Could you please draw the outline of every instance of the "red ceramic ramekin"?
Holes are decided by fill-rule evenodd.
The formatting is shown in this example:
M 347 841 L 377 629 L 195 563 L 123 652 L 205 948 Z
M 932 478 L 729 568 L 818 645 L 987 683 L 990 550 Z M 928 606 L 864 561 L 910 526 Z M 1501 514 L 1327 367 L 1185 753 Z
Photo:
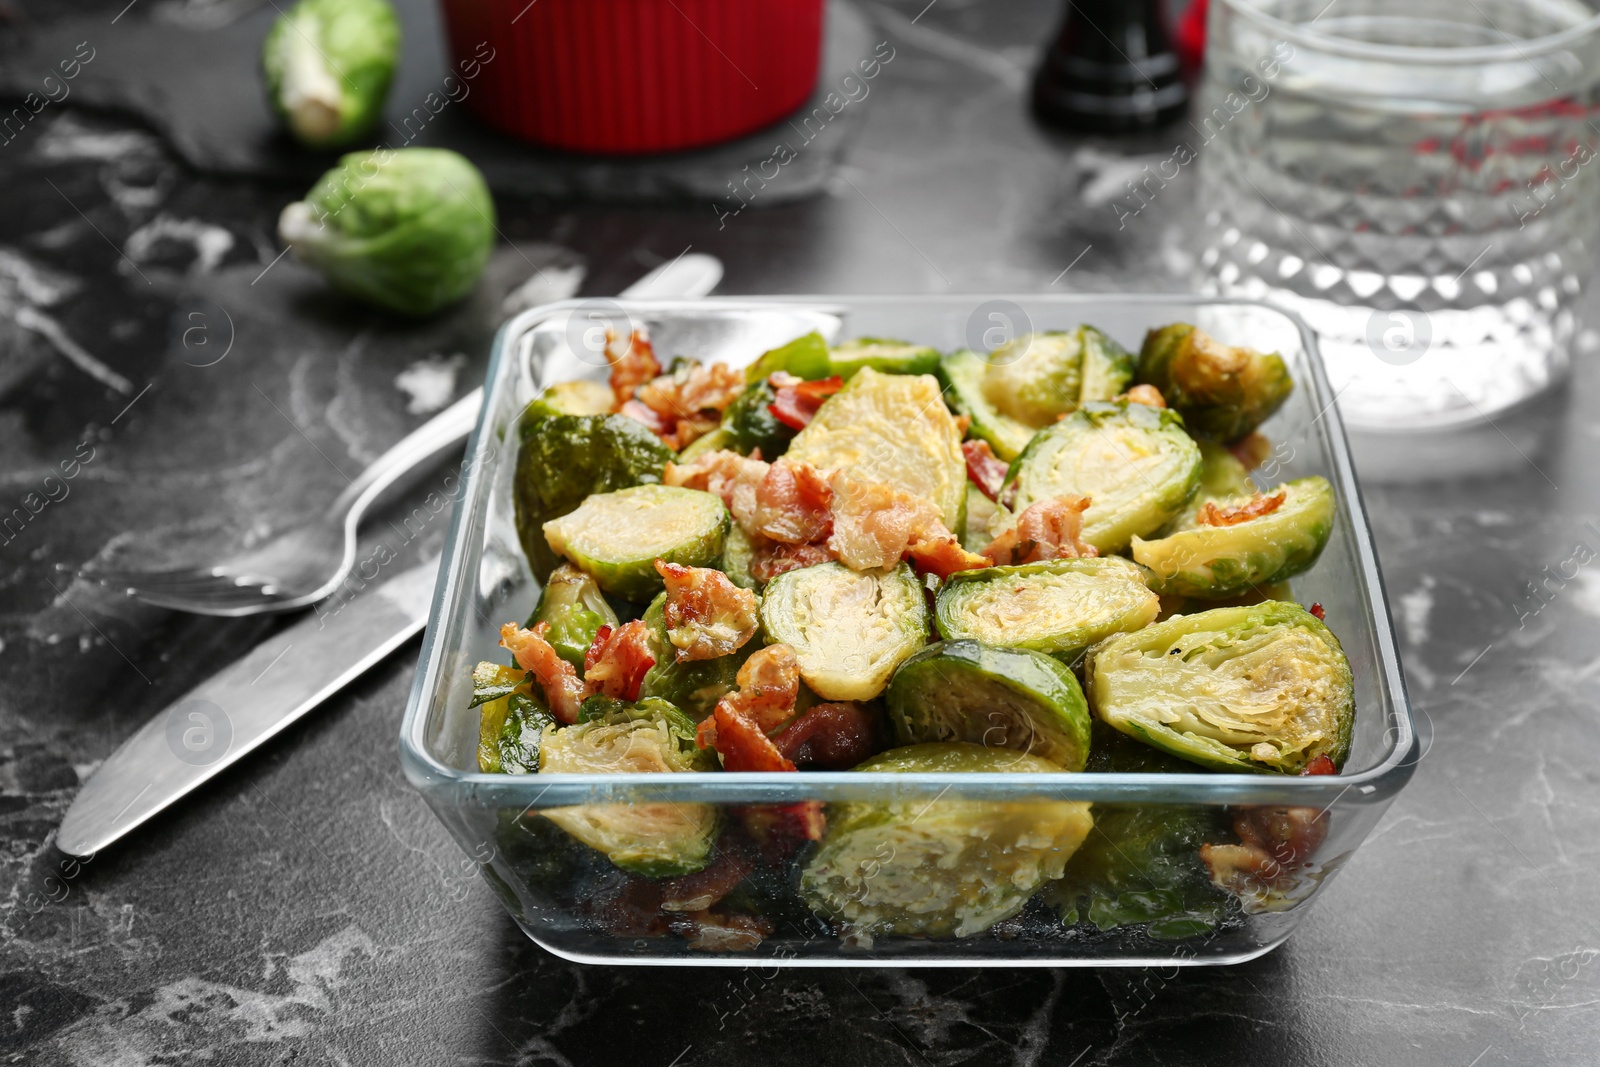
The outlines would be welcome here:
M 639 154 L 695 147 L 735 138 L 778 120 L 804 103 L 816 83 L 821 53 L 824 0 L 441 0 L 453 57 L 453 77 L 471 80 L 465 103 L 481 120 L 511 135 L 551 147 L 590 153 Z

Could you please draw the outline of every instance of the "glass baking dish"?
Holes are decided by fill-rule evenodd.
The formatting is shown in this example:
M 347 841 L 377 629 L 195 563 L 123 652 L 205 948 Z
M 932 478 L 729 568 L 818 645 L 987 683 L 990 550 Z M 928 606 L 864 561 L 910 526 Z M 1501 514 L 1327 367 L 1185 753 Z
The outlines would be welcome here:
M 1418 748 L 1376 560 L 1339 417 L 1309 329 L 1295 317 L 1258 302 L 1177 296 L 1096 294 L 908 297 L 775 297 L 666 302 L 569 301 L 528 311 L 505 324 L 494 345 L 482 418 L 469 446 L 464 492 L 453 521 L 400 743 L 403 768 L 531 939 L 566 959 L 600 963 L 698 965 L 1203 965 L 1248 961 L 1281 944 L 1411 776 Z M 604 361 L 591 354 L 605 326 L 645 325 L 663 362 L 680 353 L 738 364 L 814 328 L 834 340 L 859 336 L 900 337 L 941 348 L 986 347 L 1024 330 L 1070 329 L 1087 320 L 1135 350 L 1148 327 L 1192 321 L 1224 340 L 1282 353 L 1299 387 L 1263 430 L 1276 447 L 1256 475 L 1266 485 L 1317 473 L 1337 489 L 1340 512 L 1320 563 L 1292 583 L 1301 603 L 1320 602 L 1352 665 L 1357 711 L 1351 755 L 1339 776 L 1299 777 L 1214 773 L 900 774 L 854 772 L 543 775 L 484 774 L 476 771 L 477 711 L 469 709 L 471 667 L 481 659 L 504 661 L 497 626 L 528 617 L 540 592 L 518 544 L 511 507 L 517 414 L 545 384 L 578 377 L 605 378 Z M 1265 891 L 1225 897 L 1213 926 L 1071 922 L 1038 894 L 1020 912 L 968 937 L 843 937 L 798 900 L 794 864 L 757 868 L 719 907 L 751 918 L 732 936 L 684 912 L 655 912 L 660 894 L 649 880 L 625 874 L 563 836 L 541 813 L 556 808 L 635 803 L 712 805 L 722 809 L 803 801 L 916 804 L 918 812 L 985 811 L 972 805 L 1087 800 L 1103 826 L 1123 825 L 1138 815 L 1206 818 L 1221 826 L 1291 808 L 1317 829 L 1313 847 L 1290 851 Z

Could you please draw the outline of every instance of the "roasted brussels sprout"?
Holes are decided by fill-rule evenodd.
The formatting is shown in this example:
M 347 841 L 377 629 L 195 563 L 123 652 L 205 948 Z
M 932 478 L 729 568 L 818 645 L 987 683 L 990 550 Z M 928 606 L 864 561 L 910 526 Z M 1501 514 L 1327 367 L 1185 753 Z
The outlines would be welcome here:
M 960 640 L 932 644 L 904 662 L 892 677 L 886 695 L 889 716 L 900 744 L 946 741 L 973 742 L 989 748 L 1013 749 L 1048 761 L 1059 769 L 1082 771 L 1089 751 L 1091 721 L 1081 688 L 1071 670 L 1052 657 L 1029 649 L 992 647 L 976 641 Z
M 612 412 L 614 405 L 614 394 L 607 385 L 583 379 L 552 384 L 534 402 L 534 410 L 545 414 L 590 415 L 604 415 Z
M 830 375 L 837 375 L 848 381 L 864 366 L 883 373 L 904 374 L 934 374 L 940 361 L 940 353 L 935 349 L 899 340 L 876 338 L 859 338 L 830 349 Z
M 1137 357 L 1101 331 L 1086 325 L 1079 328 L 1078 334 L 1082 348 L 1082 365 L 1079 404 L 1094 402 L 1108 402 L 1127 391 L 1135 376 Z
M 1174 517 L 1190 497 L 1200 479 L 1201 459 L 1198 447 L 1184 430 L 1182 419 L 1167 410 L 1123 400 L 1112 403 L 1091 403 L 1039 433 L 1016 459 L 1007 475 L 1007 485 L 1016 487 L 1011 512 L 1018 515 L 1033 503 L 1065 495 L 1088 497 L 1092 503 L 1084 514 L 1082 539 L 1103 554 L 1123 551 L 1134 536 L 1148 536 Z
M 659 483 L 665 465 L 674 455 L 657 436 L 636 420 L 620 415 L 594 416 L 551 415 L 535 401 L 522 415 L 519 425 L 521 443 L 515 469 L 513 491 L 516 528 L 535 575 L 542 580 L 561 560 L 548 546 L 542 530 L 543 523 L 570 513 L 590 495 L 642 484 Z
M 938 384 L 932 376 L 883 374 L 868 367 L 860 370 L 843 389 L 823 403 L 810 424 L 793 439 L 787 454 L 794 461 L 807 463 L 819 470 L 845 469 L 862 481 L 881 482 L 929 500 L 940 508 L 942 521 L 949 530 L 960 530 L 967 485 L 966 466 L 954 418 L 943 402 Z
M 938 372 L 949 407 L 971 419 L 969 435 L 975 439 L 988 442 L 997 457 L 1008 462 L 1015 459 L 1036 433 L 1036 429 L 1003 414 L 984 397 L 983 384 L 988 365 L 984 359 L 969 350 L 961 350 L 942 357 Z
M 778 348 L 768 351 L 745 369 L 745 380 L 750 383 L 765 381 L 771 374 L 781 371 L 806 380 L 815 380 L 829 377 L 832 373 L 827 342 L 820 333 L 813 331 Z
M 526 672 L 519 668 L 482 660 L 474 668 L 472 674 L 472 699 L 468 707 L 472 708 L 501 699 L 520 689 L 526 691 Z
M 262 58 L 270 102 L 296 138 L 313 149 L 345 146 L 369 131 L 380 116 L 399 56 L 401 31 L 396 14 L 388 0 L 302 0 L 280 15 L 265 38 Z
M 663 582 L 655 567 L 656 559 L 692 566 L 708 566 L 719 562 L 731 518 L 719 497 L 705 491 L 651 484 L 590 495 L 574 511 L 544 524 L 543 531 L 550 548 L 590 574 L 608 594 L 643 602 L 661 589 Z
M 1031 649 L 1071 659 L 1097 641 L 1112 634 L 1136 630 L 1154 621 L 1160 609 L 1159 597 L 1147 587 L 1142 570 L 1125 559 L 1113 556 L 1044 562 L 957 572 L 944 582 L 937 595 L 935 622 L 940 636 L 947 640 L 972 639 L 992 645 Z
M 793 648 L 803 681 L 827 701 L 866 701 L 881 694 L 895 669 L 925 643 L 929 629 L 923 588 L 906 563 L 888 571 L 856 572 L 835 561 L 781 573 L 766 585 L 760 611 L 764 635 L 769 643 L 783 643 Z
M 985 399 L 1000 413 L 1026 426 L 1040 428 L 1079 407 L 1082 382 L 1082 343 L 1077 333 L 1049 332 L 1023 335 L 989 352 L 982 388 Z
M 962 547 L 971 552 L 980 552 L 993 540 L 988 530 L 998 507 L 974 485 L 969 482 L 967 492 L 966 508 L 963 527 L 959 533 Z
M 478 765 L 481 772 L 492 773 L 528 774 L 538 772 L 543 731 L 555 726 L 556 720 L 537 698 L 525 692 L 514 692 L 483 704 L 480 714 L 480 736 L 478 752 Z
M 1153 541 L 1133 537 L 1131 551 L 1134 560 L 1150 569 L 1152 586 L 1163 594 L 1212 599 L 1232 598 L 1264 585 L 1282 582 L 1312 567 L 1331 535 L 1336 509 L 1333 490 L 1325 479 L 1315 476 L 1287 482 L 1268 494 L 1237 498 L 1225 509 L 1209 501 L 1200 514 L 1220 524 L 1201 522 Z
M 542 739 L 539 774 L 612 774 L 704 771 L 712 768 L 708 753 L 695 747 L 693 722 L 665 700 L 645 699 L 633 704 L 597 696 L 585 702 L 577 725 L 546 731 Z M 665 802 L 624 804 L 596 804 L 545 810 L 543 814 L 582 843 L 605 854 L 618 868 L 650 877 L 666 877 L 691 873 L 707 866 L 720 822 L 717 809 L 710 804 Z
M 1256 605 L 1224 608 L 1173 617 L 1136 632 L 1111 637 L 1091 649 L 1086 662 L 1086 688 L 1096 716 L 1116 729 L 1172 754 L 1217 770 L 1298 773 L 1320 755 L 1341 766 L 1348 752 L 1354 717 L 1353 677 L 1337 639 L 1314 615 L 1292 602 L 1268 601 Z
M 740 587 L 760 592 L 763 585 L 750 571 L 754 559 L 755 547 L 749 535 L 736 523 L 731 523 L 725 542 L 721 568 L 732 583 Z
M 696 721 L 703 719 L 711 713 L 722 696 L 735 689 L 738 669 L 759 646 L 759 641 L 751 640 L 734 654 L 704 660 L 678 661 L 667 631 L 665 616 L 666 593 L 655 597 L 641 618 L 648 628 L 651 653 L 656 662 L 643 677 L 640 690 L 641 697 L 658 697 L 670 702 Z
M 1223 344 L 1192 325 L 1179 323 L 1148 332 L 1141 352 L 1138 373 L 1139 382 L 1158 387 L 1169 405 L 1181 413 L 1190 431 L 1228 443 L 1243 438 L 1264 422 L 1282 405 L 1294 387 L 1286 365 L 1281 356 Z
M 279 236 L 301 259 L 321 272 L 335 288 L 385 309 L 409 316 L 428 316 L 464 296 L 473 288 L 489 257 L 496 233 L 494 206 L 483 177 L 471 163 L 457 153 L 445 149 L 409 148 L 346 155 L 298 202 L 287 205 L 279 219 Z
M 601 626 L 617 626 L 619 619 L 593 578 L 570 564 L 563 564 L 555 569 L 546 581 L 533 614 L 528 621 L 528 629 L 541 622 L 550 624 L 545 637 L 561 657 L 582 673 L 585 655 Z
M 763 379 L 750 385 L 724 411 L 721 427 L 725 435 L 721 447 L 747 455 L 759 448 L 762 458 L 770 462 L 783 454 L 796 434 L 794 430 L 777 419 L 768 407 L 776 400 L 776 391 Z M 686 452 L 685 461 L 694 458 Z
M 826 835 L 800 877 L 801 894 L 815 911 L 839 924 L 855 942 L 869 946 L 875 936 L 968 937 L 1018 913 L 1040 887 L 1058 877 L 1093 825 L 1088 803 L 1053 800 L 979 801 L 910 798 L 895 802 L 849 802 L 830 805 Z M 925 744 L 890 750 L 859 765 L 856 771 L 898 773 L 1050 773 L 1059 768 L 1035 756 L 953 742 Z

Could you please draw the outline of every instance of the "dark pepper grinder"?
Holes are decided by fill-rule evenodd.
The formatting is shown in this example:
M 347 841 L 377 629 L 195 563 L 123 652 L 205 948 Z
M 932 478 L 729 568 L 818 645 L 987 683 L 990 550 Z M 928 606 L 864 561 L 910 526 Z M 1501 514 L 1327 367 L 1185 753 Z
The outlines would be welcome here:
M 1123 133 L 1151 129 L 1184 115 L 1188 98 L 1179 60 L 1168 32 L 1164 0 L 1066 0 L 1063 26 L 1035 76 L 1032 98 L 1034 114 L 1045 124 L 1069 130 L 1099 133 Z

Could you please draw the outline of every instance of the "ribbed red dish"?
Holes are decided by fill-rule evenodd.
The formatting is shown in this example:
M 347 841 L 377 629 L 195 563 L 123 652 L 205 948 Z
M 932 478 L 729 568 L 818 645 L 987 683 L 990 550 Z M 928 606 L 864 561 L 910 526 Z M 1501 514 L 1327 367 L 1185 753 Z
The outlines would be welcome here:
M 639 154 L 702 146 L 737 137 L 771 123 L 797 108 L 812 93 L 820 62 L 824 0 L 441 0 L 457 78 L 471 80 L 465 105 L 487 123 L 511 135 L 551 147 L 591 153 Z

